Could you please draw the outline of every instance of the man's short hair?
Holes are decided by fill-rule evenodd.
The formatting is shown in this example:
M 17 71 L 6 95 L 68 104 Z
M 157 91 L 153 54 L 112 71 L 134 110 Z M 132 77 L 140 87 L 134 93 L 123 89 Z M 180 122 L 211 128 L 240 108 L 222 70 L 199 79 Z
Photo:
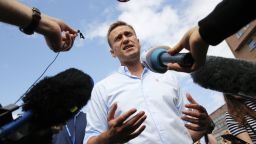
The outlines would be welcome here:
M 116 28 L 120 26 L 128 26 L 129 27 L 135 32 L 134 28 L 130 25 L 125 22 L 121 21 L 117 21 L 113 23 L 112 23 L 109 28 L 108 30 L 107 37 L 108 43 L 111 48 L 111 44 L 110 41 L 109 36 L 111 32 L 112 31 Z

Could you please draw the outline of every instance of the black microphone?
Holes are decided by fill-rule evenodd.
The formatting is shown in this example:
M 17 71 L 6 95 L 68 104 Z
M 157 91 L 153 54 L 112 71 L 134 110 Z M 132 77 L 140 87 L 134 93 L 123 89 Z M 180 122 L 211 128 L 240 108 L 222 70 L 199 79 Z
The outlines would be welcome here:
M 180 66 L 185 67 L 190 67 L 193 65 L 194 61 L 191 54 L 189 53 L 179 53 L 175 55 L 171 55 L 167 53 L 167 49 L 170 47 L 164 46 L 158 46 L 160 47 L 152 48 L 145 52 L 141 59 L 143 64 L 152 71 L 160 73 L 165 73 L 167 70 L 167 66 L 165 66 L 169 63 L 178 63 Z
M 209 89 L 229 94 L 234 95 L 250 98 L 255 98 L 256 94 L 256 83 L 255 85 L 256 77 L 256 64 L 255 62 L 236 59 L 227 58 L 211 56 L 208 56 L 205 65 L 196 71 L 192 73 L 191 74 L 193 81 L 203 87 Z
M 45 139 L 42 134 L 36 135 L 35 133 L 42 130 L 49 130 L 52 126 L 61 125 L 63 124 L 76 114 L 84 106 L 85 106 L 90 98 L 92 89 L 94 84 L 92 78 L 87 74 L 79 70 L 74 68 L 70 68 L 54 76 L 50 77 L 46 77 L 40 81 L 27 93 L 23 99 L 24 105 L 23 103 L 22 110 L 24 111 L 23 115 L 11 122 L 7 124 L 0 128 L 0 138 L 6 139 L 5 137 L 15 132 L 16 129 L 20 134 L 22 139 L 20 143 L 27 143 L 40 138 Z M 35 135 L 40 137 L 36 138 L 35 139 Z
M 93 81 L 91 77 L 81 71 L 74 68 L 71 68 L 58 74 L 52 77 L 47 77 L 42 80 L 37 84 L 27 93 L 23 99 L 24 103 L 23 107 L 23 111 L 27 111 L 31 110 L 33 113 L 33 118 L 32 122 L 39 124 L 43 127 L 48 127 L 54 125 L 62 124 L 69 119 L 74 115 L 87 103 L 90 98 L 93 85 Z

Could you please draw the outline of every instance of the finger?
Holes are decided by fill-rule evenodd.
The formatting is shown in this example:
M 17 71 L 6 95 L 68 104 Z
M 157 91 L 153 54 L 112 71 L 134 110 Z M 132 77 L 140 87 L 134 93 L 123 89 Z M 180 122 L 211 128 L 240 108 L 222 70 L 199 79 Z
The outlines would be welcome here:
M 74 41 L 76 37 L 76 35 L 74 34 L 70 34 L 69 32 L 68 36 L 67 34 L 65 38 L 64 36 L 62 40 L 69 43 L 69 50 L 73 45 Z
M 124 124 L 122 123 L 126 120 L 133 114 L 137 111 L 136 109 L 132 109 L 128 111 L 120 116 L 116 119 L 116 123 L 117 125 L 122 124 Z
M 111 107 L 111 108 L 108 115 L 108 121 L 112 120 L 113 118 L 114 120 L 114 116 L 117 108 L 117 103 L 114 103 Z
M 192 66 L 191 71 L 194 71 L 200 68 L 203 64 L 199 64 L 195 59 L 194 62 Z
M 186 93 L 187 100 L 192 104 L 198 104 L 193 98 L 191 95 L 192 94 Z
M 179 41 L 173 48 L 169 48 L 167 51 L 170 55 L 174 55 L 178 53 L 184 48 L 182 44 L 183 43 L 183 39 Z
M 72 28 L 63 22 L 62 23 L 62 30 L 64 31 L 68 31 L 73 34 L 77 34 L 77 31 Z
M 61 40 L 57 39 L 58 38 L 54 39 L 47 37 L 45 37 L 47 44 L 51 50 L 53 50 L 55 52 L 60 52 L 63 48 L 65 46 L 64 43 L 61 43 Z
M 132 133 L 133 132 L 145 121 L 146 117 L 145 112 L 141 112 L 137 114 L 134 116 L 134 117 L 127 121 L 124 125 L 124 129 L 129 131 L 128 132 L 128 133 Z
M 66 37 L 65 42 L 67 45 L 66 49 L 63 50 L 70 49 L 72 44 L 71 36 L 69 32 L 66 32 L 65 35 L 65 39 Z
M 182 67 L 177 63 L 168 63 L 167 66 L 168 71 L 169 70 L 173 70 L 181 72 L 188 72 L 186 73 L 191 72 L 191 69 L 190 68 Z
M 137 137 L 139 135 L 145 130 L 146 126 L 144 125 L 142 126 L 136 131 L 128 136 L 129 140 L 133 139 Z
M 72 34 L 69 34 L 70 40 L 69 39 L 69 44 L 67 48 L 62 51 L 67 51 L 71 49 L 73 47 L 74 41 L 76 36 Z M 67 41 L 67 40 L 66 39 L 66 41 Z
M 199 125 L 194 124 L 190 123 L 192 124 L 185 124 L 185 127 L 191 130 L 196 131 L 201 131 L 206 129 L 204 127 L 200 127 Z
M 200 117 L 201 119 L 201 113 L 200 113 L 197 111 L 190 111 L 184 110 L 186 111 L 182 111 L 183 114 L 193 117 L 199 118 Z
M 197 110 L 202 113 L 208 114 L 206 110 L 203 106 L 196 104 L 186 104 L 185 107 L 191 109 Z
M 141 126 L 142 123 L 146 120 L 147 116 L 145 115 L 139 119 L 133 126 L 134 127 L 137 129 L 140 125 Z
M 136 120 L 137 121 L 146 114 L 145 113 L 144 111 L 141 111 L 138 113 L 130 119 L 127 121 L 125 123 L 126 126 L 130 126 L 134 124 L 135 122 L 136 124 Z
M 200 120 L 199 122 L 199 119 L 186 116 L 182 116 L 181 119 L 188 122 L 195 124 L 199 124 Z
M 67 44 L 64 42 L 61 48 L 62 49 L 57 50 L 59 51 L 63 51 L 67 48 Z
M 185 107 L 189 109 L 196 110 L 201 110 L 201 106 L 197 104 L 185 104 Z
M 76 35 L 71 34 L 71 44 L 70 48 L 72 48 L 74 43 L 74 41 L 76 37 Z

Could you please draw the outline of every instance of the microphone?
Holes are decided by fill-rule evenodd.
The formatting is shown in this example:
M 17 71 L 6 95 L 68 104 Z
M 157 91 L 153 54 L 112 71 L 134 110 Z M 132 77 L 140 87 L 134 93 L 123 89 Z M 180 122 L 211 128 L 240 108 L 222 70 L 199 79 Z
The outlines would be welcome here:
M 255 98 L 256 94 L 256 87 L 255 83 L 256 79 L 256 62 L 235 59 L 219 57 L 212 56 L 208 56 L 205 65 L 196 71 L 194 71 L 191 75 L 194 82 L 205 88 L 209 89 L 214 90 L 228 94 L 240 96 L 248 98 Z
M 191 54 L 189 53 L 179 53 L 175 55 L 171 55 L 167 53 L 168 46 L 160 46 L 158 47 L 152 48 L 147 51 L 142 55 L 141 60 L 144 66 L 145 66 L 151 70 L 152 71 L 159 73 L 165 73 L 167 70 L 167 64 L 170 63 L 178 63 L 180 66 L 185 67 L 190 67 L 193 65 L 194 61 Z
M 39 138 L 43 139 L 42 135 L 37 135 L 36 132 L 44 130 L 49 130 L 52 126 L 61 125 L 63 124 L 76 114 L 85 105 L 86 105 L 91 96 L 91 92 L 93 87 L 93 79 L 87 74 L 79 70 L 74 68 L 70 68 L 54 76 L 50 77 L 46 77 L 40 81 L 31 89 L 29 91 L 22 100 L 23 100 L 24 104 L 22 105 L 23 115 L 11 122 L 5 125 L 0 128 L 0 136 L 5 140 L 8 135 L 12 134 L 16 131 L 19 135 L 20 138 L 17 141 L 22 138 L 22 142 L 26 143 L 29 141 L 35 140 Z M 40 136 L 36 139 L 35 136 Z
M 90 99 L 91 93 L 93 86 L 93 81 L 91 77 L 81 71 L 74 68 L 71 68 L 67 70 L 56 75 L 52 77 L 47 77 L 42 80 L 31 89 L 26 95 L 23 99 L 24 104 L 22 108 L 24 112 L 31 110 L 33 113 L 33 117 L 32 122 L 39 124 L 43 127 L 48 127 L 54 125 L 62 124 L 69 119 L 79 111 L 83 106 L 87 104 L 88 100 Z

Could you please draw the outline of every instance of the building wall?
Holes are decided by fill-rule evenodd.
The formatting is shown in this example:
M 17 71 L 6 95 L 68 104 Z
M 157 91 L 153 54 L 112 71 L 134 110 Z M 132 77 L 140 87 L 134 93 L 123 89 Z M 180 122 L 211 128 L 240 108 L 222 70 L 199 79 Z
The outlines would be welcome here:
M 256 20 L 253 21 L 238 31 L 238 32 L 231 36 L 226 39 L 226 41 L 230 48 L 236 58 L 250 60 L 256 60 Z
M 215 136 L 218 143 L 218 144 L 222 144 L 221 143 L 223 140 L 221 136 L 221 135 L 225 134 L 228 130 L 225 120 L 225 114 L 227 111 L 227 107 L 225 103 L 224 105 L 223 105 L 215 111 L 214 112 L 210 114 L 210 116 L 214 122 L 215 124 L 215 128 L 213 132 L 214 137 Z

